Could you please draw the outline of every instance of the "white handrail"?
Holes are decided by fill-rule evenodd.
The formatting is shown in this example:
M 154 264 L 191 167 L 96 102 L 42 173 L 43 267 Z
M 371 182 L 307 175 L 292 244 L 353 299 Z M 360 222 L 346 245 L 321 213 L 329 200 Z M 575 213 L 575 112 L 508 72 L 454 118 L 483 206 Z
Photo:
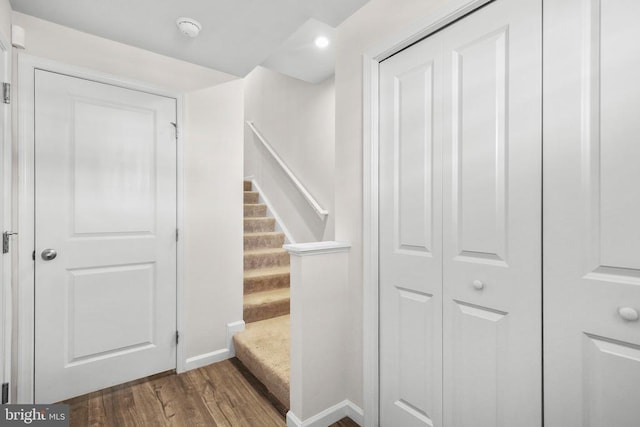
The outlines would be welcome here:
M 247 121 L 248 125 L 261 142 L 263 145 L 272 156 L 307 201 L 312 207 L 318 216 L 323 220 L 326 218 L 329 213 L 326 209 L 322 208 L 313 196 L 309 192 L 274 150 L 251 121 Z

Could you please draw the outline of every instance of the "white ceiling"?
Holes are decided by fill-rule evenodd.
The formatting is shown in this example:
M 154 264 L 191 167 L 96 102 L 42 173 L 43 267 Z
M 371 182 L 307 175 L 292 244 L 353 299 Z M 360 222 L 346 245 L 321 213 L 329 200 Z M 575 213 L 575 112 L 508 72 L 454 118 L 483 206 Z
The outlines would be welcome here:
M 333 74 L 333 49 L 312 51 L 309 47 L 309 38 L 314 38 L 315 31 L 332 30 L 369 0 L 10 0 L 14 10 L 85 32 L 239 76 L 244 76 L 256 66 L 264 63 L 266 67 L 278 67 L 277 71 L 304 79 L 321 80 Z M 194 18 L 202 24 L 203 28 L 198 38 L 190 39 L 181 34 L 175 24 L 176 18 L 184 16 Z M 318 75 L 317 69 L 326 69 L 324 77 Z M 298 57 L 289 61 L 288 54 Z
M 335 32 L 334 28 L 320 21 L 311 18 L 302 25 L 270 55 L 268 59 L 262 63 L 263 67 L 312 83 L 318 83 L 323 81 L 334 74 L 335 62 L 335 51 L 333 41 Z M 331 42 L 326 48 L 320 49 L 314 45 L 317 36 L 325 36 Z

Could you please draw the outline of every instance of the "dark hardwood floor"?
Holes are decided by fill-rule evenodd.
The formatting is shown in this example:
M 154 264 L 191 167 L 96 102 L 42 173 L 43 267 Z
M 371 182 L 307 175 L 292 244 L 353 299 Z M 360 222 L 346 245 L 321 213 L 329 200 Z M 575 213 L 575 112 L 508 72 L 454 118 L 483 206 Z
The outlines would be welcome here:
M 203 426 L 254 427 L 285 427 L 286 408 L 276 402 L 260 382 L 235 358 L 178 375 L 171 373 L 161 374 L 145 379 L 99 391 L 62 402 L 70 405 L 71 427 L 84 427 L 107 426 L 111 427 L 146 426 L 171 426 L 180 427 Z M 355 427 L 358 425 L 350 419 L 346 418 L 330 427 Z

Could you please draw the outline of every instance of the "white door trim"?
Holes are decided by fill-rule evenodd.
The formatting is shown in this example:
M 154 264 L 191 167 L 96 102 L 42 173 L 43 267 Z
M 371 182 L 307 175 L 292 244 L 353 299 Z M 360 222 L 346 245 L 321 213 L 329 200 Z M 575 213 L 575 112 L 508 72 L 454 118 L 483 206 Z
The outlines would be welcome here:
M 483 6 L 494 0 L 457 0 L 390 37 L 363 53 L 363 287 L 363 376 L 365 427 L 377 427 L 379 423 L 379 284 L 378 272 L 379 264 L 378 243 L 379 175 L 378 162 L 379 145 L 378 136 L 379 114 L 379 64 L 387 58 Z
M 11 268 L 12 252 L 3 257 L 0 263 L 0 318 L 2 322 L 0 333 L 0 360 L 2 364 L 0 368 L 0 383 L 11 383 L 11 347 L 12 315 Z M 0 136 L 0 149 L 2 153 L 0 180 L 0 191 L 2 195 L 0 218 L 0 233 L 7 231 L 13 231 L 11 219 L 12 183 L 12 175 L 11 160 L 12 156 L 11 135 L 11 105 L 8 105 L 1 117 L 3 132 Z M 4 69 L 0 69 L 0 82 L 11 83 L 11 74 L 12 46 L 0 32 L 0 55 L 4 55 Z
M 36 69 L 48 71 L 168 97 L 176 99 L 178 128 L 182 131 L 183 115 L 183 96 L 142 83 L 124 79 L 96 71 L 65 64 L 25 54 L 18 54 L 18 80 L 19 84 L 18 101 L 18 223 L 19 241 L 17 282 L 18 287 L 17 372 L 17 395 L 14 403 L 33 403 L 34 395 L 34 302 L 34 266 L 32 258 L 35 238 L 34 226 L 34 74 Z M 177 292 L 176 296 L 177 312 L 177 328 L 181 335 L 176 352 L 176 370 L 181 373 L 184 369 L 184 280 L 184 239 L 179 239 L 177 246 Z M 183 150 L 184 132 L 179 132 L 177 146 L 177 221 L 179 230 L 183 230 L 184 214 L 184 161 Z

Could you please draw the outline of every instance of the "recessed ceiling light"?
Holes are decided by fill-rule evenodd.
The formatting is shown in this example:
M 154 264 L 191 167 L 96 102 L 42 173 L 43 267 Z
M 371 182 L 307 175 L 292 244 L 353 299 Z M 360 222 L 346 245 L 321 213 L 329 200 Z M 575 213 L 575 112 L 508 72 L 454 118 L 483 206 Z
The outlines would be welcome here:
M 318 36 L 315 40 L 314 42 L 317 47 L 323 49 L 329 46 L 330 42 L 328 38 L 324 36 Z
M 183 34 L 189 37 L 193 38 L 197 36 L 202 28 L 202 26 L 199 22 L 194 19 L 185 17 L 181 17 L 176 20 L 177 26 Z

